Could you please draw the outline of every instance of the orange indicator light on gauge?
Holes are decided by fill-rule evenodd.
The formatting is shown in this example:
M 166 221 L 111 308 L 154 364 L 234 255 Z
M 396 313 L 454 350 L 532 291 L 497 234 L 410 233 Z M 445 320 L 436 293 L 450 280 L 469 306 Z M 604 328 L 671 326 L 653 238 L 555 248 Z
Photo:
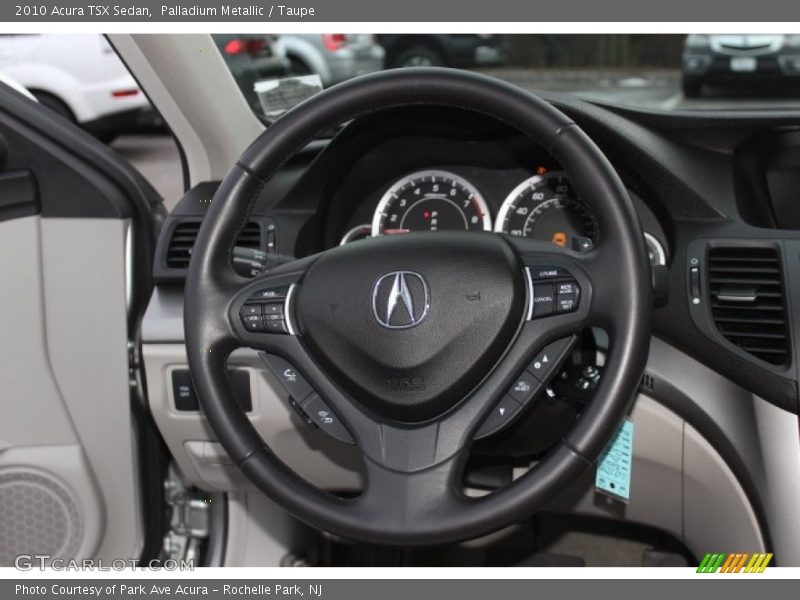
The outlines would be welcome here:
M 547 167 L 543 166 L 538 166 L 535 171 L 537 175 L 544 175 L 548 173 L 548 171 Z
M 567 234 L 563 232 L 555 232 L 552 237 L 551 242 L 562 247 L 565 247 L 567 243 Z

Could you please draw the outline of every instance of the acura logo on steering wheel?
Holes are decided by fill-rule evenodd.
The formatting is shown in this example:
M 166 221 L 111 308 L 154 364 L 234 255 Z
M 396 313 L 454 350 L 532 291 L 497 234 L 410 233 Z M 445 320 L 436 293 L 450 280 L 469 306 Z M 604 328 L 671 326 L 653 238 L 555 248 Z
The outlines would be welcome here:
M 396 271 L 385 274 L 374 283 L 372 298 L 373 313 L 378 323 L 384 327 L 391 329 L 402 329 L 409 328 L 419 325 L 427 316 L 429 309 L 429 293 L 428 286 L 424 278 L 418 273 L 411 271 Z

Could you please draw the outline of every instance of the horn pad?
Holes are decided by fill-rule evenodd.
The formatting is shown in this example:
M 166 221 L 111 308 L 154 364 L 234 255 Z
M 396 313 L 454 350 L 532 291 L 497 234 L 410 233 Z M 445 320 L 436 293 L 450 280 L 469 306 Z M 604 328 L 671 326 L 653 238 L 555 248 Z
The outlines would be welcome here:
M 386 418 L 414 423 L 436 417 L 460 401 L 490 372 L 512 340 L 521 321 L 525 302 L 524 278 L 521 265 L 503 237 L 492 233 L 459 232 L 426 232 L 376 238 L 342 246 L 323 253 L 308 270 L 297 295 L 297 317 L 301 334 L 313 356 L 338 384 L 362 404 Z

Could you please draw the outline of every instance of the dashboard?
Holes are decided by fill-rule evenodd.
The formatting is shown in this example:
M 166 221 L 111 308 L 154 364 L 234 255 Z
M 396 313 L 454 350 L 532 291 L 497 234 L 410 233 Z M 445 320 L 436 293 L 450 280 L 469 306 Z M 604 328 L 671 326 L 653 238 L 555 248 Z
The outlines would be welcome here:
M 657 114 L 596 105 L 555 94 L 547 99 L 574 119 L 614 165 L 635 206 L 654 268 L 667 294 L 654 304 L 650 358 L 639 391 L 684 420 L 683 435 L 702 436 L 718 451 L 756 505 L 764 490 L 758 442 L 749 432 L 768 415 L 757 396 L 786 411 L 800 413 L 798 389 L 800 322 L 796 299 L 800 296 L 800 223 L 797 219 L 796 191 L 800 178 L 800 128 L 792 115 L 692 114 Z M 264 184 L 233 251 L 233 264 L 243 276 L 253 276 L 286 257 L 311 257 L 318 252 L 378 235 L 402 235 L 411 231 L 471 230 L 477 235 L 532 236 L 580 253 L 602 245 L 609 233 L 599 228 L 591 207 L 574 190 L 583 188 L 540 145 L 499 122 L 451 109 L 411 107 L 356 118 L 329 139 L 313 140 Z M 141 327 L 151 409 L 168 445 L 191 480 L 217 490 L 251 489 L 241 475 L 224 461 L 196 404 L 185 410 L 177 403 L 192 386 L 187 379 L 183 324 L 184 282 L 194 240 L 220 182 L 208 181 L 189 190 L 168 217 L 160 232 L 154 267 L 155 290 Z M 334 490 L 359 489 L 359 463 L 340 442 L 309 425 L 290 404 L 280 385 L 291 372 L 274 370 L 256 353 L 243 351 L 231 358 L 240 378 L 249 373 L 250 394 L 236 398 L 249 407 L 248 418 L 281 459 L 321 487 Z M 549 394 L 513 429 L 475 444 L 476 467 L 544 452 L 581 413 L 604 366 L 587 364 L 610 338 L 591 340 L 593 331 L 582 337 Z M 671 417 L 646 430 L 640 439 L 662 444 L 676 421 Z M 679 470 L 697 462 L 681 460 L 688 446 L 678 441 L 675 457 Z M 659 449 L 659 458 L 672 455 Z
M 800 290 L 800 272 L 789 258 L 800 253 L 800 235 L 791 210 L 800 138 L 786 116 L 655 114 L 594 105 L 570 97 L 554 96 L 551 101 L 575 120 L 609 158 L 625 185 L 637 211 L 652 264 L 662 286 L 653 321 L 654 333 L 746 388 L 789 410 L 798 411 L 797 363 L 792 299 Z M 312 141 L 277 172 L 261 191 L 233 253 L 234 265 L 243 276 L 256 276 L 276 256 L 302 257 L 375 235 L 400 235 L 412 231 L 464 230 L 531 237 L 583 253 L 602 243 L 605 233 L 598 226 L 591 207 L 575 192 L 575 183 L 543 146 L 494 119 L 458 110 L 433 107 L 406 107 L 355 118 L 330 139 Z M 159 239 L 153 277 L 159 287 L 183 284 L 194 238 L 219 182 L 206 182 L 189 190 L 167 219 Z M 761 274 L 763 262 L 769 261 L 775 276 Z M 757 297 L 745 308 L 740 298 L 753 298 Z

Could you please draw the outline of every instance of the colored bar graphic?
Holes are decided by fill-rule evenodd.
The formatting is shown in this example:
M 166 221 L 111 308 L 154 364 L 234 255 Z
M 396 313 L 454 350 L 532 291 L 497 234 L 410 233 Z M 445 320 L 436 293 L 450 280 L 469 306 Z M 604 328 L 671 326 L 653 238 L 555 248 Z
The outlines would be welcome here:
M 707 565 L 710 561 L 711 555 L 710 553 L 707 553 L 702 560 L 696 571 L 698 573 L 704 573 Z
M 729 554 L 726 559 L 721 568 L 721 572 L 725 573 L 726 572 L 730 572 L 729 570 L 732 562 L 733 562 L 736 556 L 735 554 Z
M 739 573 L 740 572 L 749 556 L 749 554 L 747 553 L 743 553 L 740 558 L 734 572 Z
M 766 568 L 771 560 L 773 556 L 773 553 L 767 553 L 764 561 L 761 566 L 760 570 L 757 572 L 762 573 L 763 573 Z
M 720 553 L 711 571 L 709 572 L 716 573 L 719 568 L 722 564 L 725 558 L 726 558 L 726 554 L 724 553 Z
M 742 572 L 747 573 L 763 573 L 773 557 L 773 553 L 733 553 L 729 554 L 723 553 L 706 553 L 697 569 L 696 573 L 738 573 Z
M 761 555 L 758 553 L 754 553 L 756 554 L 753 554 L 744 571 L 746 573 L 750 573 L 752 569 L 758 560 Z

